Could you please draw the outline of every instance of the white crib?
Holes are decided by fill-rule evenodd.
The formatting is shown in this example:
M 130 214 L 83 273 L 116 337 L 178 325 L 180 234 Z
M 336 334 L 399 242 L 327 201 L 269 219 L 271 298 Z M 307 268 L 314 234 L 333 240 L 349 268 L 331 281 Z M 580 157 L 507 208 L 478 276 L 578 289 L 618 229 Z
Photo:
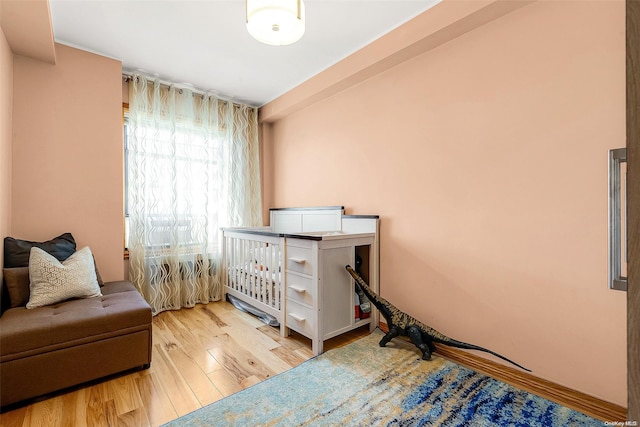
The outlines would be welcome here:
M 224 287 L 226 293 L 274 317 L 280 323 L 281 335 L 287 336 L 290 328 L 311 339 L 313 354 L 322 353 L 322 342 L 327 339 L 367 324 L 373 329 L 378 325 L 378 313 L 374 309 L 367 318 L 357 318 L 356 299 L 353 280 L 343 267 L 348 264 L 355 266 L 357 257 L 363 260 L 362 269 L 363 275 L 373 289 L 378 292 L 379 263 L 379 244 L 378 239 L 379 217 L 372 215 L 343 215 L 344 207 L 319 207 L 315 208 L 298 208 L 270 209 L 270 227 L 240 228 L 225 228 L 223 249 Z

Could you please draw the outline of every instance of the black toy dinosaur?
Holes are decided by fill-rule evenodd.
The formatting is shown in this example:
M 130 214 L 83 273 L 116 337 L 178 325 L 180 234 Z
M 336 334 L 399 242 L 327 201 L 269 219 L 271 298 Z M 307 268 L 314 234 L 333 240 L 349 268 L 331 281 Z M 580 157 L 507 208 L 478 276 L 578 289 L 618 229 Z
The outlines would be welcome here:
M 531 371 L 503 356 L 485 348 L 453 339 L 448 337 L 398 309 L 386 300 L 373 292 L 362 278 L 349 265 L 344 266 L 354 279 L 357 286 L 379 310 L 386 320 L 389 327 L 389 332 L 380 340 L 379 345 L 383 347 L 394 338 L 398 336 L 408 336 L 412 342 L 422 353 L 422 360 L 430 360 L 432 354 L 436 349 L 433 343 L 434 342 L 457 348 L 477 350 L 489 353 L 514 365 L 526 371 L 531 372 Z

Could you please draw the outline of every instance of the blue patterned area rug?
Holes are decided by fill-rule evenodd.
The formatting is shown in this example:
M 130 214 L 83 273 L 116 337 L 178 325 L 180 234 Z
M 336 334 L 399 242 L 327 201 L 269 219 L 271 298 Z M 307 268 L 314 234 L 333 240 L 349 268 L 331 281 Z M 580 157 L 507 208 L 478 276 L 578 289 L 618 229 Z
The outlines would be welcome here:
M 570 409 L 513 387 L 434 355 L 431 361 L 421 361 L 419 352 L 411 344 L 395 339 L 383 349 L 377 345 L 384 333 L 376 329 L 372 334 L 346 346 L 329 351 L 294 368 L 171 422 L 166 426 L 520 426 L 524 427 L 545 426 L 604 426 L 602 422 Z

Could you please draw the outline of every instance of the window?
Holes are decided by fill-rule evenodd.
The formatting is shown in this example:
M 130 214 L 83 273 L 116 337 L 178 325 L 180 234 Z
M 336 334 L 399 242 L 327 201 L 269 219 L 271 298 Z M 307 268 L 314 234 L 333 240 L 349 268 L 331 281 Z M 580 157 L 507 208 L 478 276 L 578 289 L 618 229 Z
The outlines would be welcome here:
M 145 143 L 134 152 L 130 149 L 131 129 L 127 110 L 124 114 L 124 169 L 125 195 L 125 248 L 129 248 L 130 216 L 132 171 L 130 162 L 134 160 L 137 164 L 152 165 L 153 169 L 167 173 L 155 173 L 152 180 L 142 183 L 138 176 L 134 177 L 133 182 L 145 187 L 145 195 L 151 195 L 155 212 L 151 212 L 146 219 L 149 231 L 146 236 L 145 243 L 148 248 L 168 248 L 172 241 L 179 241 L 182 248 L 187 251 L 189 247 L 200 247 L 195 238 L 195 223 L 210 224 L 209 229 L 219 223 L 217 213 L 218 209 L 210 209 L 212 204 L 220 204 L 222 183 L 224 179 L 219 163 L 222 147 L 222 141 L 203 134 L 201 130 L 193 127 L 178 125 L 161 129 L 143 126 L 137 131 L 154 137 L 145 139 Z M 206 251 L 210 253 L 218 251 L 216 245 L 210 241 Z M 208 230 L 213 236 L 218 230 Z M 176 197 L 176 193 L 180 193 L 180 197 Z

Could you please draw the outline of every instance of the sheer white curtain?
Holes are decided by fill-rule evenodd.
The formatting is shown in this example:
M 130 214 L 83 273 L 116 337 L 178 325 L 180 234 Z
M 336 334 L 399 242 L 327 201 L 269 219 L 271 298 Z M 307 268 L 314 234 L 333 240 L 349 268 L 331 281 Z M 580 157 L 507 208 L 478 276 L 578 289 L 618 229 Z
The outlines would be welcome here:
M 153 308 L 154 314 L 170 309 L 177 309 L 220 299 L 222 292 L 220 264 L 221 226 L 261 226 L 259 155 L 257 129 L 257 109 L 232 103 L 134 75 L 129 83 L 129 112 L 127 153 L 130 278 Z

